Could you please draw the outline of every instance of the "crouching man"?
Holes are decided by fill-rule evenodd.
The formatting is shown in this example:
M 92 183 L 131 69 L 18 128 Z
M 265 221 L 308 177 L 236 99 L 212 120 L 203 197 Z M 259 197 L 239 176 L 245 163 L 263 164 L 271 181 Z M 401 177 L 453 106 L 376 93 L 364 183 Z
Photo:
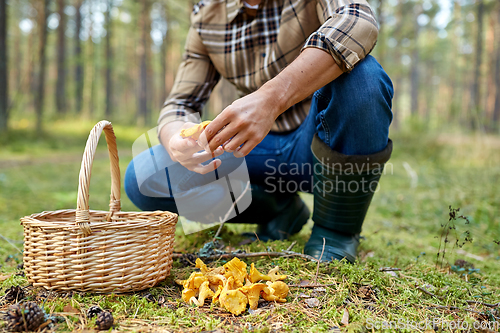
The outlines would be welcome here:
M 251 184 L 252 202 L 246 210 L 230 221 L 240 223 L 258 223 L 257 235 L 262 240 L 283 239 L 300 231 L 311 213 L 295 191 L 309 192 L 314 195 L 313 227 L 311 236 L 304 249 L 305 253 L 319 258 L 324 247 L 323 260 L 355 260 L 362 225 L 385 163 L 391 155 L 392 143 L 388 138 L 389 126 L 392 120 L 391 103 L 393 92 L 391 80 L 370 53 L 375 44 L 378 33 L 377 22 L 366 0 L 204 0 L 195 6 L 186 43 L 184 59 L 179 68 L 174 86 L 162 109 L 159 119 L 158 133 L 161 144 L 152 148 L 156 157 L 182 166 L 174 177 L 186 187 L 186 182 L 223 169 L 227 159 L 245 157 Z M 172 196 L 172 184 L 164 182 L 164 194 L 153 197 L 137 184 L 136 172 L 148 167 L 145 162 L 152 152 L 143 152 L 130 164 L 126 174 L 125 185 L 128 196 L 140 209 L 179 211 Z M 181 138 L 180 131 L 195 124 L 200 117 L 204 105 L 222 75 L 237 88 L 241 97 L 219 113 L 197 140 Z M 201 207 L 218 195 L 205 189 L 197 194 Z M 200 208 L 193 203 L 193 210 Z

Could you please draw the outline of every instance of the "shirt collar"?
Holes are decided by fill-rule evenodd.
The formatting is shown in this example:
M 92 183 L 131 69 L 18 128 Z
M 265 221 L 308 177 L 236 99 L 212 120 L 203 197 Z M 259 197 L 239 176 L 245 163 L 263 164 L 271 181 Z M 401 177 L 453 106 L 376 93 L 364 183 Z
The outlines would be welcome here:
M 240 13 L 245 10 L 243 2 L 245 0 L 226 0 L 226 8 L 227 22 L 229 23 L 233 21 L 237 16 Z M 266 0 L 262 0 L 258 8 L 262 8 L 262 7 L 266 2 Z
M 226 6 L 227 22 L 229 23 L 233 21 L 243 8 L 244 7 L 243 2 L 243 0 L 226 0 Z

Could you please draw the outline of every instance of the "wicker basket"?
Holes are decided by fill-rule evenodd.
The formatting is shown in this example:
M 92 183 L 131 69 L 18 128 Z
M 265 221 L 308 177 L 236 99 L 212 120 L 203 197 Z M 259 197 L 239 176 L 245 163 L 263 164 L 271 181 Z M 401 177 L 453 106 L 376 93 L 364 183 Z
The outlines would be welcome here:
M 80 170 L 77 204 L 76 210 L 62 210 L 38 213 L 20 219 L 24 229 L 24 266 L 27 279 L 35 286 L 41 286 L 50 290 L 65 291 L 71 290 L 99 292 L 128 292 L 151 287 L 168 276 L 171 268 L 174 237 L 177 215 L 169 212 L 160 211 L 150 212 L 120 212 L 120 174 L 116 141 L 111 122 L 101 121 L 92 130 L 87 141 Z M 91 170 L 97 144 L 104 129 L 111 165 L 111 196 L 109 212 L 88 210 L 89 189 Z

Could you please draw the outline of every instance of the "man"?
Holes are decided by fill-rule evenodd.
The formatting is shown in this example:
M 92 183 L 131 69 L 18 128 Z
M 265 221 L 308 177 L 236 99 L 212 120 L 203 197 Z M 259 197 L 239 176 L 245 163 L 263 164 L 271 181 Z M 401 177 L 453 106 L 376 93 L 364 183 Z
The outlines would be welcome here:
M 308 220 L 309 211 L 297 194 L 281 190 L 283 184 L 301 184 L 296 189 L 314 194 L 313 231 L 303 252 L 323 260 L 344 259 L 354 263 L 362 224 L 384 166 L 391 154 L 392 144 L 388 137 L 388 130 L 392 119 L 391 104 L 393 89 L 389 78 L 374 58 L 368 55 L 374 46 L 378 34 L 377 23 L 366 0 L 206 0 L 196 5 L 191 18 L 192 24 L 187 38 L 184 60 L 178 71 L 175 84 L 160 115 L 158 135 L 163 147 L 155 147 L 154 154 L 178 163 L 191 172 L 202 175 L 223 167 L 225 156 L 231 153 L 236 157 L 245 157 L 252 184 L 252 205 L 233 221 L 243 223 L 261 221 L 257 233 L 260 239 L 282 239 L 299 231 Z M 197 141 L 179 137 L 180 130 L 194 125 L 192 116 L 200 112 L 221 75 L 236 86 L 241 97 L 221 112 L 206 128 Z M 177 211 L 172 198 L 150 198 L 139 190 L 134 172 L 145 167 L 138 156 L 129 167 L 125 182 L 127 194 L 138 207 L 146 210 L 161 209 Z

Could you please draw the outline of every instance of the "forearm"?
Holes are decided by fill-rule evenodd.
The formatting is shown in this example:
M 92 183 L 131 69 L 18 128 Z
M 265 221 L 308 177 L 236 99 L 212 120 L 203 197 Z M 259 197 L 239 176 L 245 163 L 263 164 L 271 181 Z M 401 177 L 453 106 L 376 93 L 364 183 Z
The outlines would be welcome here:
M 312 48 L 307 48 L 288 66 L 282 72 L 262 86 L 259 91 L 269 96 L 270 100 L 274 100 L 277 105 L 275 118 L 292 106 L 306 98 L 322 87 L 334 80 L 343 73 L 330 54 L 320 49 Z

